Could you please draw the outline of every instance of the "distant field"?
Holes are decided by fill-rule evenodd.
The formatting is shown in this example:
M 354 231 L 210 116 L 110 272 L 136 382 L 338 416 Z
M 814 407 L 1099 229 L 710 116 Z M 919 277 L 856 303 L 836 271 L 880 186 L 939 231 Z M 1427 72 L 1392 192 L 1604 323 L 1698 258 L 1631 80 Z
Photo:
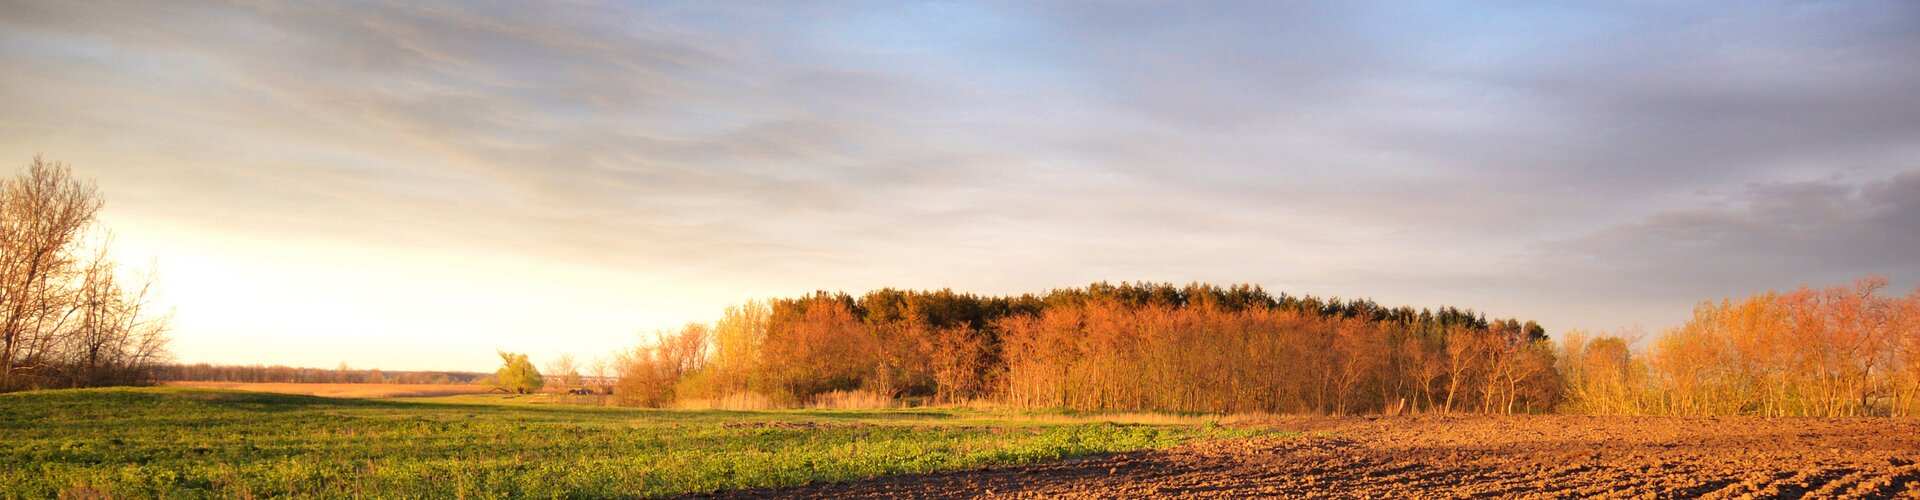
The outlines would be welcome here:
M 1177 419 L 1155 425 L 1090 422 L 1086 419 L 963 410 L 795 411 L 687 411 L 544 405 L 538 396 L 480 395 L 403 399 L 342 399 L 178 387 L 69 390 L 0 394 L 0 492 L 9 497 L 42 498 L 102 493 L 118 497 L 213 498 L 264 496 L 455 498 L 656 496 L 858 479 L 893 474 L 1039 462 L 1118 451 L 1163 448 L 1201 439 L 1271 434 Z
M 491 387 L 478 385 L 396 384 L 316 383 L 250 383 L 228 382 L 165 382 L 165 386 L 213 389 L 222 389 L 341 398 L 385 398 L 447 396 L 465 394 L 479 394 L 488 392 Z

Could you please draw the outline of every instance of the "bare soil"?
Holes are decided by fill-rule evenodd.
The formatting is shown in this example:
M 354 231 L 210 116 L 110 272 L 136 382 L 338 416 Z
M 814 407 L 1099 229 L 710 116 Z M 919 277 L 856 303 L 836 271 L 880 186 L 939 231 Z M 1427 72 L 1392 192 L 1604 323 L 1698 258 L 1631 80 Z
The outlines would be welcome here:
M 789 489 L 728 492 L 719 497 L 834 498 L 1235 498 L 1254 497 L 1417 498 L 1508 497 L 1551 498 L 1629 497 L 1653 498 L 1920 498 L 1920 420 L 1880 419 L 1696 418 L 1551 416 L 1412 416 L 1280 419 L 1259 424 L 1301 433 L 1297 436 L 1199 442 L 1165 450 L 1134 452 L 1048 464 L 885 477 L 849 483 L 817 484 Z
M 407 384 L 313 383 L 249 383 L 227 382 L 165 382 L 166 386 L 237 390 L 341 398 L 382 398 L 443 396 L 487 393 L 491 388 L 487 386 L 475 385 Z

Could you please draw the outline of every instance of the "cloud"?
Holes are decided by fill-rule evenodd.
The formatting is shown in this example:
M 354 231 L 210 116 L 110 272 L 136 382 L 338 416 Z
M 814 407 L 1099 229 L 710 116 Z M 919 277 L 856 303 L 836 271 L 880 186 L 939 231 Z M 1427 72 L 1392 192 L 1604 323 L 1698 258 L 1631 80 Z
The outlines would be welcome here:
M 1178 161 L 1252 189 L 1284 190 L 1302 178 L 1316 191 L 1348 196 L 1356 184 L 1405 183 L 1429 186 L 1427 205 L 1486 207 L 1548 218 L 1528 222 L 1524 214 L 1502 217 L 1532 224 L 1562 224 L 1570 217 L 1603 224 L 1595 214 L 1643 203 L 1670 203 L 1699 189 L 1761 179 L 1790 179 L 1848 168 L 1886 171 L 1911 152 L 1912 132 L 1920 129 L 1920 101 L 1911 98 L 1920 70 L 1900 56 L 1920 50 L 1920 9 L 1903 2 L 1667 4 L 1624 9 L 1541 2 L 1521 9 L 1456 1 L 1431 7 L 1375 8 L 1353 5 L 1220 5 L 1167 12 L 1156 9 L 1076 8 L 1055 16 L 1087 49 L 1062 58 L 1115 85 L 1114 102 L 1158 127 L 1121 141 L 1205 156 L 1171 156 L 1159 172 L 1185 174 Z M 1445 197 L 1447 192 L 1475 192 L 1473 199 Z
M 1510 297 L 1533 294 L 1537 307 L 1558 309 L 1565 326 L 1606 330 L 1637 325 L 1657 329 L 1685 320 L 1689 304 L 1726 297 L 1741 297 L 1764 291 L 1847 283 L 1860 276 L 1875 275 L 1892 279 L 1895 288 L 1920 285 L 1920 263 L 1911 258 L 1920 242 L 1920 170 L 1911 170 L 1888 177 L 1865 179 L 1841 177 L 1804 181 L 1752 183 L 1694 206 L 1660 211 L 1633 222 L 1619 224 L 1570 238 L 1543 241 L 1517 257 L 1505 272 L 1520 278 L 1490 286 Z
M 1911 257 L 1920 243 L 1920 170 L 1911 170 L 1891 177 L 1871 180 L 1832 179 L 1796 182 L 1754 183 L 1708 206 L 1662 211 L 1637 222 L 1611 227 L 1588 235 L 1542 245 L 1553 266 L 1567 265 L 1582 271 L 1575 277 L 1599 280 L 1625 293 L 1711 297 L 1770 289 L 1844 282 L 1860 275 L 1875 274 L 1907 280 L 1920 275 L 1920 262 Z
M 1256 281 L 1278 289 L 1430 305 L 1463 304 L 1566 326 L 1659 325 L 1696 299 L 1878 273 L 1913 276 L 1896 253 L 1912 244 L 1913 169 L 1920 156 L 1920 9 L 1909 2 L 1723 2 L 1623 5 L 1451 2 L 1415 5 L 1237 2 L 1174 6 L 1090 4 L 867 4 L 863 5 L 344 3 L 5 2 L 0 43 L 0 154 L 48 153 L 100 178 L 116 220 L 185 239 L 242 235 L 265 241 L 309 241 L 420 256 L 454 255 L 585 266 L 637 282 L 633 297 L 674 292 L 738 298 L 819 288 L 914 286 L 1017 293 L 1106 279 Z M 653 327 L 706 317 L 654 318 Z

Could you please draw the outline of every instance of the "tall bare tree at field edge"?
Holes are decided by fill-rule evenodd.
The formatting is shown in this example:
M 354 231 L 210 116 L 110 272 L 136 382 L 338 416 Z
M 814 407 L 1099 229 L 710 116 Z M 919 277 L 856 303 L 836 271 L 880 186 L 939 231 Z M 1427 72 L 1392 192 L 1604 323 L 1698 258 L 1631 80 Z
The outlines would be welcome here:
M 165 358 L 167 317 L 154 315 L 147 303 L 152 278 L 131 286 L 120 281 L 95 225 L 103 202 L 94 183 L 74 178 L 69 166 L 36 157 L 23 171 L 0 182 L 0 391 L 45 387 L 70 387 L 145 383 L 149 368 Z

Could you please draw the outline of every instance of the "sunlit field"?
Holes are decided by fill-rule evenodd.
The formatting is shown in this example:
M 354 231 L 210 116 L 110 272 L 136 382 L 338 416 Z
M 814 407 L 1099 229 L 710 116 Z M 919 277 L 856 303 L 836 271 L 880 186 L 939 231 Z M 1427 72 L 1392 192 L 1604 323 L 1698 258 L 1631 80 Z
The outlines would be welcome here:
M 1117 424 L 1051 414 L 1032 415 L 969 410 L 795 411 L 682 411 L 529 404 L 539 396 L 475 395 L 399 400 L 363 400 L 167 387 L 39 391 L 0 395 L 0 429 L 8 443 L 0 449 L 0 489 L 10 497 L 35 498 L 94 493 L 131 497 L 357 496 L 446 498 L 654 496 L 865 478 L 881 475 L 1005 464 L 1024 464 L 1134 449 L 1162 448 L 1199 439 L 1257 435 L 1265 431 L 1220 427 L 1205 419 L 1166 419 L 1154 424 Z

